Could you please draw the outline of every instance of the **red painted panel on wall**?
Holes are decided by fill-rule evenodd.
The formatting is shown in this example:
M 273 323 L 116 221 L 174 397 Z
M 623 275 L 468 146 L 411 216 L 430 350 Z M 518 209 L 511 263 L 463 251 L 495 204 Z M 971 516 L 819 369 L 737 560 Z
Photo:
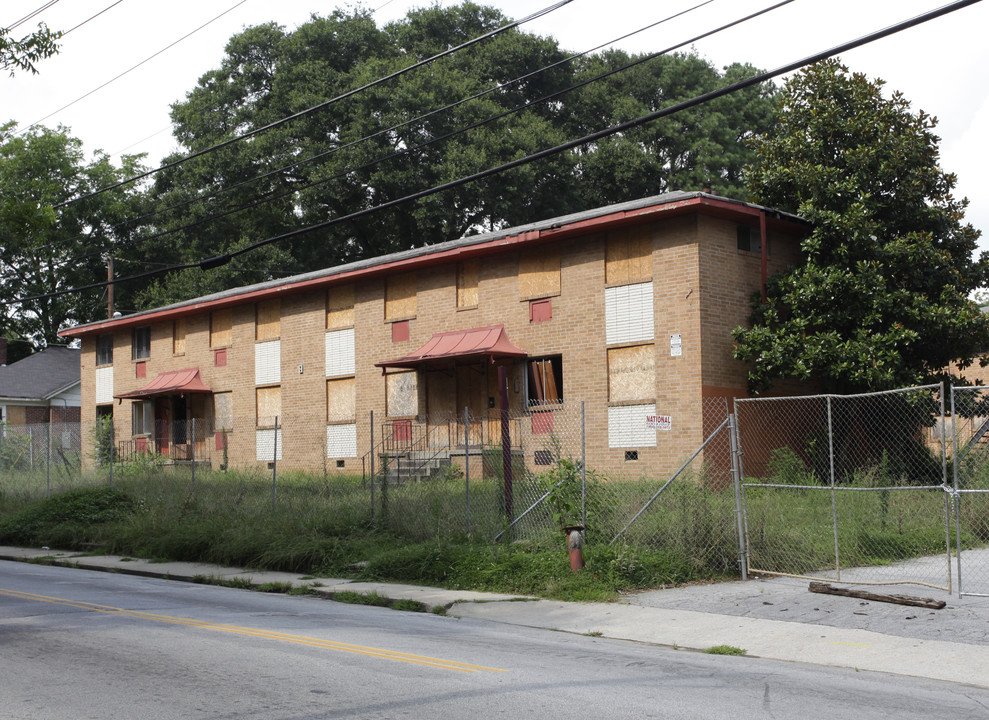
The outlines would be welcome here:
M 224 432 L 216 432 L 215 435 L 215 449 L 219 451 L 223 450 L 227 442 L 226 433 Z
M 146 378 L 147 370 L 146 365 L 148 364 L 145 362 L 139 362 L 135 364 L 136 378 Z
M 407 320 L 392 323 L 392 342 L 401 342 L 408 341 L 410 336 L 410 322 Z
M 547 434 L 553 432 L 554 421 L 552 412 L 533 412 L 531 416 L 532 430 L 532 434 Z
M 411 440 L 411 420 L 400 420 L 393 422 L 393 441 L 396 443 L 409 443 Z
M 530 322 L 532 323 L 548 321 L 552 319 L 552 306 L 550 297 L 545 299 L 536 300 L 530 301 Z
M 215 351 L 215 361 L 214 363 L 216 367 L 225 367 L 227 364 L 227 349 L 220 349 Z

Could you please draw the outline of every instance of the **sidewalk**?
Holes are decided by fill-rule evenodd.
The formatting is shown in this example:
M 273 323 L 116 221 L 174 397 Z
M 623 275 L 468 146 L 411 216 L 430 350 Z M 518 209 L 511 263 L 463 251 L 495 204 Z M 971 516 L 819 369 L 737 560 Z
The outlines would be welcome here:
M 306 577 L 284 572 L 249 571 L 195 563 L 158 563 L 112 556 L 82 556 L 63 552 L 0 547 L 0 559 L 27 561 L 45 558 L 53 564 L 187 581 L 206 578 L 259 585 L 276 582 L 309 587 L 328 598 L 343 591 L 419 602 L 428 609 L 442 605 L 451 616 L 657 644 L 684 650 L 701 650 L 723 644 L 745 649 L 748 656 L 882 672 L 989 687 L 989 598 L 961 598 L 920 588 L 888 588 L 880 591 L 944 599 L 948 606 L 938 610 L 809 593 L 805 581 L 785 577 L 650 591 L 613 603 L 580 603 L 549 601 L 517 596 L 382 583 Z

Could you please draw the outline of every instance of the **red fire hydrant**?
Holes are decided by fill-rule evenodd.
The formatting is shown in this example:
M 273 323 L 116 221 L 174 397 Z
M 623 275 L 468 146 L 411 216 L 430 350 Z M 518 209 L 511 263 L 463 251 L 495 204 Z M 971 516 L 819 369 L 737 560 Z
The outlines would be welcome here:
M 563 528 L 567 538 L 567 546 L 569 554 L 571 569 L 576 572 L 584 567 L 584 563 L 582 555 L 582 548 L 584 543 L 583 526 L 570 526 Z

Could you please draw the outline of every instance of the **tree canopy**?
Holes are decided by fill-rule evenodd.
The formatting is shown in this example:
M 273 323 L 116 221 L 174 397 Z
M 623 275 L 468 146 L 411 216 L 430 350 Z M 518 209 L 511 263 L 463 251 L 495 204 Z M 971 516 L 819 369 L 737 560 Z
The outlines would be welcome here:
M 5 299 L 26 297 L 89 284 L 106 277 L 106 258 L 113 246 L 127 237 L 125 220 L 140 213 L 141 201 L 138 191 L 122 188 L 56 209 L 59 203 L 139 172 L 139 157 L 126 157 L 121 167 L 115 167 L 102 152 L 86 163 L 80 140 L 70 137 L 64 127 L 53 130 L 36 128 L 16 137 L 12 133 L 14 122 L 0 127 L 0 248 L 0 283 Z M 57 332 L 71 324 L 90 321 L 106 314 L 102 292 L 68 294 L 26 302 L 0 316 L 0 335 L 30 341 L 37 348 L 60 343 Z
M 566 93 L 567 88 L 638 59 L 617 50 L 570 60 L 554 40 L 513 29 L 292 121 L 157 174 L 148 199 L 157 208 L 173 208 L 157 215 L 145 233 L 159 236 L 125 251 L 134 259 L 192 263 L 253 242 L 370 207 L 507 162 L 721 86 L 753 70 L 739 64 L 720 71 L 695 55 L 666 55 Z M 478 182 L 300 237 L 204 275 L 199 269 L 175 274 L 139 291 L 138 303 L 149 306 L 242 284 L 428 244 L 673 189 L 709 189 L 742 197 L 741 169 L 754 155 L 740 140 L 770 126 L 774 88 L 768 84 L 686 111 L 660 122 Z M 504 25 L 508 20 L 497 10 L 468 2 L 447 8 L 426 7 L 380 29 L 364 9 L 315 17 L 291 33 L 274 24 L 251 27 L 230 39 L 221 66 L 206 73 L 172 112 L 181 152 L 170 161 L 307 109 Z
M 748 180 L 756 202 L 796 213 L 811 222 L 812 230 L 800 243 L 805 262 L 770 277 L 766 303 L 755 301 L 750 327 L 735 329 L 735 357 L 750 363 L 749 389 L 760 392 L 782 378 L 815 379 L 831 391 L 845 392 L 883 389 L 939 380 L 953 361 L 964 367 L 989 347 L 989 320 L 968 297 L 989 280 L 989 253 L 974 258 L 979 232 L 963 221 L 967 200 L 952 197 L 956 177 L 940 168 L 936 120 L 921 111 L 914 112 L 901 93 L 883 96 L 883 83 L 852 72 L 834 59 L 813 65 L 790 78 L 780 95 L 776 127 L 755 141 L 756 161 Z

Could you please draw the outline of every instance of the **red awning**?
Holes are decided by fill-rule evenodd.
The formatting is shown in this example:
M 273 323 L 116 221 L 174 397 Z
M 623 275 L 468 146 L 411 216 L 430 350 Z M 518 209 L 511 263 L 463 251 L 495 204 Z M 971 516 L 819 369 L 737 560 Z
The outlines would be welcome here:
M 200 375 L 199 367 L 185 370 L 162 372 L 145 387 L 135 391 L 114 395 L 118 399 L 128 399 L 145 398 L 163 395 L 194 393 L 212 393 L 211 389 L 202 382 Z
M 429 364 L 450 364 L 450 362 L 487 360 L 491 362 L 499 358 L 524 358 L 528 354 L 516 346 L 507 338 L 503 324 L 466 330 L 435 333 L 427 343 L 411 354 L 394 360 L 376 363 L 377 367 L 386 368 L 393 367 L 414 368 Z

